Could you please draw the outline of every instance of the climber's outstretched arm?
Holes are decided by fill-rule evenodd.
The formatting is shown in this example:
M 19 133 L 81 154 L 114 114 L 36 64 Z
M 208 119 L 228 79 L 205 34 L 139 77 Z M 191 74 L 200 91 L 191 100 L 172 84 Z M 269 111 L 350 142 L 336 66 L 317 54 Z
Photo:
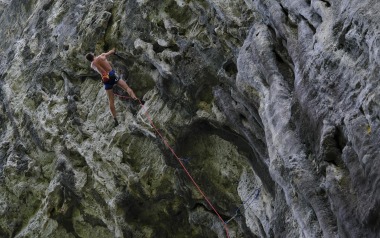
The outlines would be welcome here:
M 113 48 L 113 49 L 105 53 L 100 54 L 105 57 L 109 57 L 108 56 L 115 53 L 115 48 Z

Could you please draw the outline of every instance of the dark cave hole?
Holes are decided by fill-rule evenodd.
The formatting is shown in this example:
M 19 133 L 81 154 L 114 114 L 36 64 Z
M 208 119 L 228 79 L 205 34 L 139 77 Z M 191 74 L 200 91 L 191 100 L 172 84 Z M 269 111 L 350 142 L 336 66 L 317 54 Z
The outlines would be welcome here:
M 231 76 L 236 75 L 238 71 L 237 67 L 235 63 L 232 59 L 227 60 L 223 65 L 223 68 L 229 76 Z
M 334 138 L 337 144 L 337 146 L 341 153 L 343 152 L 344 147 L 346 147 L 347 143 L 347 139 L 345 134 L 344 133 L 342 128 L 339 127 L 338 126 L 334 135 Z
M 166 48 L 160 45 L 156 42 L 153 44 L 153 51 L 157 53 L 160 53 L 164 51 L 165 49 Z
M 49 1 L 48 3 L 44 5 L 42 9 L 45 11 L 49 10 L 53 4 L 55 2 L 53 1 Z
M 175 52 L 179 52 L 180 51 L 180 47 L 176 44 L 172 44 L 174 45 L 170 45 L 168 48 L 173 51 Z
M 320 0 L 323 2 L 324 2 L 326 7 L 331 7 L 331 3 L 325 0 Z
M 166 49 L 168 49 L 172 51 L 176 52 L 180 51 L 180 47 L 176 44 L 171 45 L 167 46 L 162 46 L 157 42 L 156 41 L 153 45 L 153 48 L 154 52 L 159 53 L 163 52 Z

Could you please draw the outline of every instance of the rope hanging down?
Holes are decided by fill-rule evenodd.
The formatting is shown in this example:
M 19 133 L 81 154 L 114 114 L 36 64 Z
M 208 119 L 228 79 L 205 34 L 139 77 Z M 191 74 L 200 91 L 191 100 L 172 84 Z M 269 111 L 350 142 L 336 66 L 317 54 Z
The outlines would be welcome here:
M 236 209 L 235 214 L 234 216 L 229 219 L 229 220 L 225 222 L 227 224 L 232 220 L 239 215 L 240 209 L 251 199 L 252 199 L 247 205 L 247 207 L 249 207 L 251 203 L 255 200 L 256 200 L 260 193 L 261 189 L 262 188 L 257 188 L 257 190 L 256 188 L 248 198 L 246 201 L 245 201 Z
M 203 197 L 207 203 L 222 222 L 224 230 L 225 230 L 227 238 L 230 238 L 227 225 L 224 221 L 220 214 L 217 211 L 200 187 L 196 182 L 187 169 L 182 161 L 177 155 L 174 150 L 169 144 L 166 139 L 159 131 L 153 122 L 149 113 L 145 108 L 144 104 L 141 102 L 139 98 L 137 98 L 138 101 L 143 110 L 144 108 L 145 110 L 145 114 L 151 125 L 155 131 L 159 136 L 165 145 L 171 152 L 177 160 L 191 181 Z M 129 98 L 131 97 L 124 96 L 114 93 L 117 96 L 121 98 Z

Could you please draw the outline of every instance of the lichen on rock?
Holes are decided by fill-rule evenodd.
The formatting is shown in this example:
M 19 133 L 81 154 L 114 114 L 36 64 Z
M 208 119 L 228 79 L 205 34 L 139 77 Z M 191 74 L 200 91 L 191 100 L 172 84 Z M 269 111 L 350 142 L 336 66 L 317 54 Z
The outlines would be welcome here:
M 146 0 L 68 1 L 35 0 L 31 1 L 0 0 L 1 43 L 0 74 L 0 237 L 284 237 L 377 237 L 380 232 L 379 193 L 380 84 L 378 79 L 379 59 L 379 17 L 376 13 L 380 6 L 376 1 L 282 0 L 201 0 L 197 1 L 179 0 L 151 1 Z M 98 74 L 92 70 L 84 55 L 89 52 L 100 53 L 113 49 L 117 52 L 108 58 L 117 72 L 129 84 L 143 104 L 130 99 L 120 87 L 115 86 L 118 126 L 114 127 L 108 107 L 107 96 Z

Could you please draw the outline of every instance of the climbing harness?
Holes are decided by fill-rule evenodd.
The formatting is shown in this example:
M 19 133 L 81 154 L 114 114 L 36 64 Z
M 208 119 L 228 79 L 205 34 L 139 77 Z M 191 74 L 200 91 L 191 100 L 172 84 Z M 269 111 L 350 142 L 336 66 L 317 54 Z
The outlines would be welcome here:
M 182 161 L 182 159 L 178 156 L 177 155 L 174 150 L 169 144 L 165 137 L 161 134 L 153 122 L 149 113 L 148 110 L 145 110 L 145 114 L 150 123 L 152 127 L 159 136 L 165 145 L 171 152 L 177 160 L 185 172 L 188 177 L 203 197 L 207 203 L 222 222 L 224 230 L 225 230 L 227 238 L 230 238 L 228 230 L 227 224 L 212 204 L 205 194 L 201 189 L 187 169 Z M 146 109 L 144 105 L 138 97 L 137 99 L 142 109 Z M 127 99 L 131 98 L 131 97 L 119 95 L 120 94 L 113 93 L 117 96 L 121 98 L 127 98 Z
M 108 73 L 106 73 L 102 75 L 102 79 L 103 83 L 104 83 L 108 82 L 110 78 L 109 77 Z

